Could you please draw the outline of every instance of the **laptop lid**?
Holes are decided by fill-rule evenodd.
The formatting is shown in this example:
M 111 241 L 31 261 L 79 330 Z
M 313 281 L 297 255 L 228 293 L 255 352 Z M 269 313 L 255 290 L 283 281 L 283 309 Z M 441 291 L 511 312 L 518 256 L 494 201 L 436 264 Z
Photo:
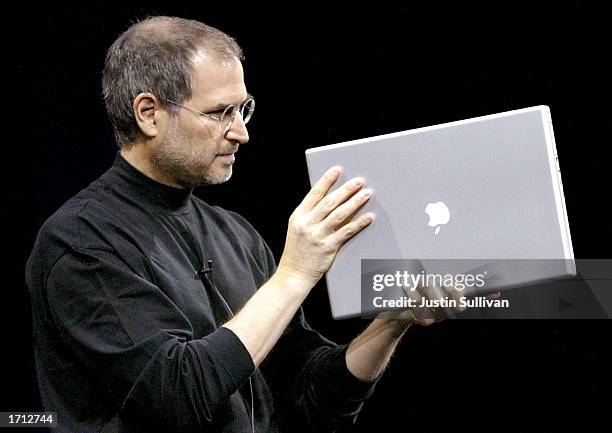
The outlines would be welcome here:
M 549 107 L 538 106 L 486 116 L 310 149 L 305 152 L 311 184 L 315 183 L 329 167 L 336 165 L 342 166 L 342 176 L 334 187 L 355 176 L 362 176 L 375 195 L 357 215 L 370 211 L 375 214 L 375 222 L 342 247 L 326 277 L 333 317 L 337 319 L 361 315 L 361 259 L 574 259 Z M 574 275 L 576 270 L 570 266 L 541 275 L 536 271 L 518 282 L 522 284 Z

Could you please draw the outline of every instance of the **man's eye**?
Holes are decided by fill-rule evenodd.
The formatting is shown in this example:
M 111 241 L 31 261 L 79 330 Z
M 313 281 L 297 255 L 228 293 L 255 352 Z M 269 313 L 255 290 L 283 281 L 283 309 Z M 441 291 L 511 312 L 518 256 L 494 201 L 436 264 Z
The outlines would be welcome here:
M 216 110 L 218 111 L 214 111 L 206 113 L 207 114 L 217 116 L 221 116 L 223 114 L 224 110 Z

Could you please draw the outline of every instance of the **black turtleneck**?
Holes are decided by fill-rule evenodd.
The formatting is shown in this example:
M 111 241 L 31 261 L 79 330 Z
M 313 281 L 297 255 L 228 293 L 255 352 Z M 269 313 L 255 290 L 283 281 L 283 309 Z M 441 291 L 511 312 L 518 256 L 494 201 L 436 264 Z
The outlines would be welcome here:
M 222 326 L 276 270 L 273 255 L 256 230 L 240 215 L 205 203 L 190 191 L 166 186 L 145 176 L 118 154 L 112 168 L 66 203 L 43 224 L 26 267 L 26 280 L 32 300 L 35 357 L 40 393 L 46 410 L 58 412 L 58 432 L 99 432 L 103 425 L 109 431 L 142 432 L 251 432 L 251 386 L 257 432 L 296 431 L 329 431 L 352 423 L 375 385 L 361 382 L 348 373 L 344 359 L 346 348 L 327 340 L 307 325 L 301 308 L 258 370 L 236 334 Z

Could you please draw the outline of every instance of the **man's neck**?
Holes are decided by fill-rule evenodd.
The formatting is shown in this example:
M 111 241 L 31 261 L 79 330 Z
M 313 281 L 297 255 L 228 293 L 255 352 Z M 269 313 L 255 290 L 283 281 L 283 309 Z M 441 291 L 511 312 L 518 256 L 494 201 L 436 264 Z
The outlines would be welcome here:
M 183 189 L 185 188 L 164 176 L 156 170 L 155 166 L 151 161 L 151 156 L 149 150 L 145 144 L 137 141 L 127 149 L 121 149 L 120 153 L 125 160 L 131 165 L 146 176 L 162 184 L 176 188 Z

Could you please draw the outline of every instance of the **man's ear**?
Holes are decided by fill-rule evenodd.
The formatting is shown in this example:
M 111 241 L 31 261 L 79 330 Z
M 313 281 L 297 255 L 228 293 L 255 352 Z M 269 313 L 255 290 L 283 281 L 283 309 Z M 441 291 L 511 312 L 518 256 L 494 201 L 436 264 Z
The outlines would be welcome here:
M 154 138 L 160 133 L 160 115 L 163 111 L 156 96 L 151 93 L 141 93 L 134 99 L 133 106 L 133 110 L 136 121 L 140 128 L 141 132 L 145 138 Z

